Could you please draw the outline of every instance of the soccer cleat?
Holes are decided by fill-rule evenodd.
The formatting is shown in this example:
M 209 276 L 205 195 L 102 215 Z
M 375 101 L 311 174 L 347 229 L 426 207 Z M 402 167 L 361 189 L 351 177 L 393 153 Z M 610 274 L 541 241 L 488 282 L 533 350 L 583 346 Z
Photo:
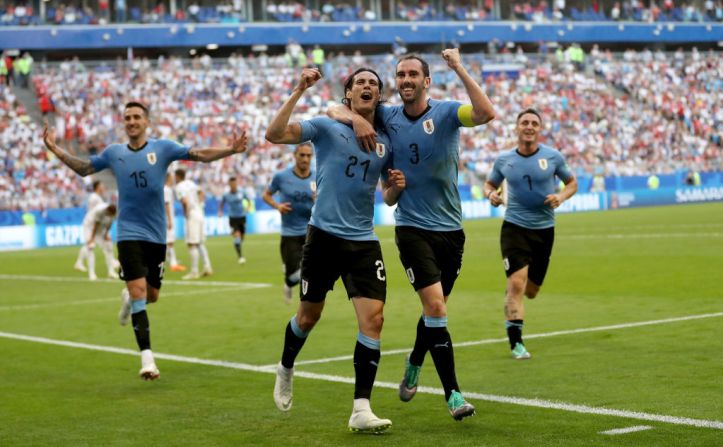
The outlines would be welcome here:
M 131 312 L 131 307 L 130 296 L 129 292 L 127 288 L 123 288 L 121 294 L 121 307 L 118 314 L 119 322 L 121 326 L 125 326 L 128 322 L 130 318 Z
M 74 269 L 81 272 L 87 272 L 87 268 L 81 263 L 80 262 L 76 262 L 74 265 Z
M 238 260 L 238 264 L 245 264 L 246 262 L 246 261 L 245 257 L 240 257 Z
M 283 289 L 284 298 L 286 305 L 291 304 L 292 300 L 292 287 L 287 286 L 289 285 L 284 284 L 284 291 Z
M 98 279 L 97 275 L 93 272 L 90 272 L 88 276 L 90 281 L 97 281 Z
M 282 411 L 288 411 L 291 409 L 293 401 L 293 378 L 294 368 L 287 369 L 280 362 L 277 366 L 274 390 L 274 400 L 278 409 Z
M 521 360 L 530 359 L 532 355 L 528 352 L 523 344 L 518 342 L 515 346 L 511 351 L 512 357 L 516 360 Z
M 116 271 L 110 270 L 112 271 L 108 271 L 108 278 L 113 279 L 119 279 L 118 273 Z
M 391 420 L 378 418 L 369 408 L 357 411 L 353 411 L 348 424 L 349 431 L 356 433 L 363 433 L 380 434 L 388 430 L 392 425 Z
M 154 380 L 160 378 L 160 372 L 155 364 L 151 350 L 142 350 L 141 353 L 142 367 L 139 373 L 140 378 L 147 380 Z
M 461 393 L 457 391 L 452 391 L 449 399 L 447 404 L 450 413 L 455 420 L 460 421 L 466 417 L 475 415 L 475 407 L 471 404 L 465 401 Z
M 172 265 L 170 268 L 172 272 L 181 272 L 186 271 L 186 267 L 182 265 L 178 264 L 174 264 L 176 265 Z
M 201 276 L 206 277 L 214 275 L 212 269 L 208 268 L 206 270 L 205 268 Z
M 422 367 L 413 365 L 409 361 L 409 356 L 406 357 L 405 364 L 405 372 L 402 380 L 399 386 L 399 396 L 401 401 L 406 402 L 410 401 L 413 398 L 417 391 L 417 386 L 420 373 Z
M 201 278 L 197 272 L 191 272 L 189 273 L 188 273 L 182 277 L 182 280 L 193 280 Z

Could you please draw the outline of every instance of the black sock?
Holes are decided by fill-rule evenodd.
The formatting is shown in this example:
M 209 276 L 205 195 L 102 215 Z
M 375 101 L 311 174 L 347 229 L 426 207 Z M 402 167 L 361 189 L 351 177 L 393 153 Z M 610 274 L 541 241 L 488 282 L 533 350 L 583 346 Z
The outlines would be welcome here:
M 453 390 L 459 391 L 455 370 L 453 346 L 450 335 L 446 327 L 426 327 L 427 339 L 429 342 L 429 350 L 435 365 L 439 377 L 445 392 L 445 400 L 448 400 Z
M 428 346 L 425 328 L 424 318 L 425 317 L 421 316 L 418 322 L 415 343 L 409 359 L 410 363 L 415 366 L 422 366 L 424 361 L 425 356 L 428 349 Z
M 291 328 L 291 324 L 290 322 L 286 325 L 284 347 L 281 362 L 284 367 L 289 368 L 293 368 L 295 359 L 306 341 L 306 337 L 303 338 L 296 336 Z
M 149 322 L 146 310 L 140 311 L 131 315 L 134 332 L 138 346 L 141 351 L 151 349 L 150 338 L 150 333 Z
M 506 320 L 506 328 L 511 348 L 514 349 L 515 345 L 519 343 L 523 344 L 522 340 L 522 336 L 523 320 L 519 319 L 513 320 Z
M 237 255 L 240 259 L 242 253 L 241 250 L 241 245 L 242 244 L 234 242 L 234 247 L 237 253 Z
M 354 367 L 356 376 L 355 385 L 354 399 L 363 398 L 370 399 L 372 389 L 380 360 L 380 350 L 376 349 L 372 349 L 364 345 L 357 341 L 354 353 Z

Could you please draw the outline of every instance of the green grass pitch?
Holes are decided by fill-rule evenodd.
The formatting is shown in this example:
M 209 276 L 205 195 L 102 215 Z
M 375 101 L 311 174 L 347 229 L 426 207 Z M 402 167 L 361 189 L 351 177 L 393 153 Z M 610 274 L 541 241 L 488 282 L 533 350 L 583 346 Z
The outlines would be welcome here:
M 284 305 L 278 235 L 250 235 L 243 246 L 247 265 L 236 265 L 231 238 L 213 238 L 207 243 L 215 268 L 215 276 L 187 285 L 179 281 L 182 274 L 167 272 L 160 302 L 149 306 L 154 352 L 181 356 L 176 360 L 157 358 L 161 380 L 146 383 L 137 377 L 140 359 L 127 353 L 48 344 L 52 340 L 136 351 L 132 329 L 117 325 L 120 281 L 89 282 L 72 268 L 77 247 L 0 253 L 0 446 L 315 446 L 706 446 L 723 445 L 723 275 L 723 203 L 558 215 L 556 241 L 548 277 L 537 300 L 526 300 L 525 333 L 531 361 L 512 361 L 505 338 L 502 309 L 505 280 L 499 252 L 499 219 L 465 222 L 467 238 L 463 270 L 449 301 L 449 328 L 454 340 L 458 381 L 478 410 L 476 416 L 457 423 L 448 414 L 431 358 L 427 357 L 419 382 L 427 388 L 408 403 L 399 402 L 394 386 L 401 378 L 404 353 L 410 348 L 421 307 L 400 266 L 391 227 L 378 227 L 387 266 L 388 293 L 382 342 L 383 355 L 371 404 L 378 416 L 392 419 L 393 427 L 383 436 L 358 435 L 347 432 L 353 392 L 351 360 L 333 358 L 352 355 L 357 329 L 353 310 L 339 281 L 327 300 L 325 312 L 298 359 L 294 406 L 288 414 L 277 411 L 272 398 L 274 374 L 253 367 L 272 365 L 280 359 L 284 327 L 297 307 Z M 651 429 L 611 436 L 600 432 L 643 425 Z M 193 358 L 230 362 L 227 366 L 200 364 Z M 101 254 L 97 253 L 97 273 L 105 272 Z M 187 263 L 187 251 L 179 244 L 179 257 Z M 18 335 L 43 338 L 22 340 Z M 254 288 L 245 283 L 269 284 Z

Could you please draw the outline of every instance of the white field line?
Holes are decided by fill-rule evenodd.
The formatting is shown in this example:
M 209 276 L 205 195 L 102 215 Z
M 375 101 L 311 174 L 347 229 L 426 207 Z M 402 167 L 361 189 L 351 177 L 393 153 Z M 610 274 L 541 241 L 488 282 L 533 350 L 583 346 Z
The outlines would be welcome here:
M 634 426 L 625 428 L 613 429 L 599 432 L 599 434 L 610 435 L 615 435 L 631 433 L 641 431 L 652 429 L 654 427 L 643 425 L 638 426 Z
M 583 333 L 604 331 L 663 324 L 700 319 L 719 317 L 723 316 L 723 312 L 694 315 L 656 320 L 592 327 L 533 334 L 525 334 L 524 339 L 531 339 Z M 296 361 L 294 365 L 302 365 L 326 363 L 349 360 L 353 359 L 352 355 L 339 356 L 319 359 Z M 473 341 L 454 343 L 454 348 L 508 342 L 508 338 L 503 338 L 485 339 Z M 407 354 L 412 348 L 410 348 L 382 351 L 382 355 L 388 355 Z M 270 367 L 274 365 L 266 365 Z
M 103 278 L 92 282 L 84 277 L 66 277 L 56 276 L 34 275 L 22 275 L 0 274 L 0 280 L 19 280 L 36 281 L 59 282 L 105 283 L 114 283 L 122 285 L 122 281 L 117 279 L 109 279 Z M 191 286 L 224 286 L 235 287 L 242 286 L 246 288 L 260 288 L 269 287 L 273 284 L 265 283 L 239 282 L 229 281 L 210 281 L 200 280 L 196 281 L 170 280 L 163 280 L 164 284 Z
M 699 419 L 604 408 L 538 399 L 531 399 L 469 392 L 465 392 L 465 396 L 471 399 L 549 409 L 554 409 L 571 412 L 626 418 L 665 423 L 723 430 L 723 421 Z M 135 350 L 44 338 L 4 332 L 0 332 L 0 337 L 9 339 L 104 352 L 135 356 L 140 355 Z M 186 363 L 221 367 L 247 371 L 275 374 L 275 368 L 218 360 L 213 360 L 159 353 L 154 353 L 154 358 Z M 350 377 L 295 371 L 294 376 L 337 383 L 353 384 L 355 379 Z M 444 392 L 441 388 L 424 387 L 419 387 L 418 392 L 443 396 Z M 376 381 L 375 387 L 397 390 L 399 384 L 395 383 Z
M 60 300 L 50 303 L 23 304 L 19 305 L 10 305 L 0 306 L 0 311 L 6 311 L 25 310 L 46 308 L 72 306 L 114 301 L 118 303 L 119 295 L 109 298 L 100 298 L 80 300 L 70 301 L 64 301 Z M 224 292 L 236 290 L 246 290 L 244 286 L 216 288 L 179 292 L 161 292 L 161 298 L 169 297 L 173 296 L 177 297 L 181 297 L 208 294 L 218 292 Z

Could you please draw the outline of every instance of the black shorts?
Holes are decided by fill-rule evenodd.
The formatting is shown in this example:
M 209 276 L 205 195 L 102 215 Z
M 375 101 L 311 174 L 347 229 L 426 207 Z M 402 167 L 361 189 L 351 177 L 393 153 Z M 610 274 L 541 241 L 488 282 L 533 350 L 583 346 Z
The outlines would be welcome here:
M 285 270 L 285 275 L 288 276 L 294 273 L 300 268 L 303 248 L 306 236 L 281 236 L 280 251 Z
M 118 251 L 118 259 L 121 265 L 120 279 L 124 281 L 130 281 L 145 277 L 148 285 L 160 290 L 164 272 L 164 263 L 166 255 L 166 245 L 143 241 L 119 241 L 117 245 Z
M 538 286 L 542 286 L 549 264 L 550 257 L 554 241 L 554 227 L 543 229 L 528 229 L 504 220 L 501 231 L 500 242 L 504 266 L 507 277 L 524 267 L 529 265 L 528 274 L 528 279 Z
M 232 233 L 238 231 L 243 235 L 245 234 L 246 218 L 245 216 L 241 217 L 229 217 L 229 225 L 232 229 Z
M 337 237 L 310 225 L 307 234 L 303 250 L 301 268 L 301 300 L 318 303 L 324 301 L 328 291 L 333 290 L 334 283 L 341 276 L 349 298 L 358 297 L 363 297 L 385 301 L 386 297 L 386 274 L 382 256 L 381 247 L 378 241 L 352 241 Z
M 444 296 L 449 296 L 461 269 L 464 249 L 465 235 L 463 230 L 445 231 L 432 231 L 410 226 L 396 226 L 395 231 L 395 241 L 399 251 L 401 261 L 410 282 L 416 291 L 441 281 Z

